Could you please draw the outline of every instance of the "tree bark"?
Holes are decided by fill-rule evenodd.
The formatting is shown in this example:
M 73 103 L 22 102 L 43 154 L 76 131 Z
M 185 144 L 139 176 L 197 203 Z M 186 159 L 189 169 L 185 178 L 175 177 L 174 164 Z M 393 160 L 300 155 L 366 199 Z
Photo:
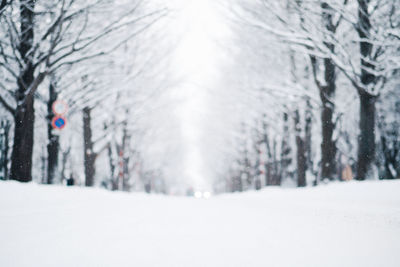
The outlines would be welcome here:
M 129 149 L 130 141 L 131 137 L 128 130 L 128 120 L 126 119 L 123 124 L 123 131 L 122 144 L 123 158 L 122 156 L 123 167 L 122 171 L 123 173 L 123 177 L 122 190 L 125 191 L 129 191 L 130 189 L 129 180 L 130 178 L 129 165 L 130 156 L 129 158 Z M 128 117 L 129 114 L 129 110 L 126 110 L 126 116 Z
M 315 178 L 313 182 L 313 184 L 315 187 L 318 183 L 318 178 L 317 173 L 314 173 L 313 163 L 312 146 L 312 108 L 309 97 L 306 101 L 305 122 L 305 143 L 306 165 L 306 170 L 307 170 L 315 176 Z
M 272 184 L 272 177 L 271 168 L 273 163 L 273 159 L 268 132 L 267 126 L 266 122 L 263 122 L 263 143 L 265 144 L 266 150 L 267 160 L 264 164 L 265 172 L 265 185 L 267 185 L 267 186 Z
M 333 120 L 333 116 L 334 110 L 333 105 L 329 101 L 325 100 L 325 96 L 321 96 L 322 104 L 321 120 L 322 124 L 322 133 L 321 154 L 322 152 L 321 159 L 321 178 L 323 179 L 327 178 L 333 180 L 335 176 L 336 168 L 335 160 L 336 154 L 337 148 L 336 150 L 336 145 L 333 139 L 333 134 L 335 127 Z M 320 95 L 326 95 L 323 91 Z
M 3 120 L 5 121 L 1 121 L 0 127 L 1 131 L 0 138 L 0 170 L 2 170 L 3 174 L 3 175 L 0 179 L 7 180 L 8 178 L 8 164 L 9 144 L 9 134 L 11 126 L 11 123 L 7 120 Z
M 14 117 L 15 122 L 14 129 L 14 140 L 12 153 L 11 158 L 11 179 L 16 180 L 22 182 L 28 182 L 32 180 L 32 176 L 31 172 L 32 166 L 33 142 L 34 130 L 34 116 L 33 99 L 26 101 L 26 103 L 18 108 Z
M 326 85 L 321 84 L 317 77 L 317 68 L 318 70 L 317 60 L 314 56 L 310 56 L 314 79 L 319 91 L 320 98 L 322 103 L 321 118 L 322 144 L 321 142 L 321 179 L 327 178 L 331 180 L 335 178 L 336 170 L 335 159 L 337 150 L 335 141 L 333 139 L 333 133 L 335 128 L 335 124 L 333 121 L 333 117 L 335 105 L 334 106 L 333 98 L 335 94 L 336 86 L 336 76 L 335 67 L 330 59 L 324 59 L 324 78 Z M 332 45 L 331 48 L 333 50 Z
M 297 185 L 298 187 L 302 187 L 306 186 L 306 154 L 305 143 L 301 135 L 300 116 L 299 112 L 300 111 L 296 110 L 294 119 L 296 136 L 297 158 Z
M 281 171 L 282 167 L 282 164 L 279 164 L 282 162 L 278 162 L 277 147 L 277 143 L 276 139 L 274 139 L 273 144 L 273 172 L 271 185 L 281 185 L 282 177 Z
M 116 190 L 118 189 L 118 182 L 115 173 L 116 166 L 115 165 L 112 148 L 111 144 L 109 144 L 108 148 L 107 148 L 109 164 L 110 172 L 111 190 L 115 191 Z
M 8 179 L 8 175 L 9 167 L 8 165 L 9 161 L 8 154 L 9 156 L 9 136 L 11 125 L 11 124 L 9 121 L 6 126 L 4 139 L 5 145 L 4 151 L 3 168 L 4 172 L 3 172 L 5 180 L 6 179 Z
M 385 172 L 383 177 L 380 178 L 385 179 L 393 179 L 400 178 L 400 162 L 397 161 L 398 156 L 400 152 L 400 143 L 396 140 L 391 141 L 391 142 L 387 140 L 383 133 L 381 136 L 382 155 L 383 157 L 384 172 Z M 392 143 L 391 146 L 392 146 L 390 149 L 390 143 Z M 397 137 L 397 132 L 396 135 Z M 395 173 L 392 172 L 394 171 Z
M 281 144 L 281 172 L 279 176 L 283 178 L 283 179 L 290 178 L 288 177 L 293 178 L 292 174 L 289 170 L 290 167 L 292 163 L 292 151 L 290 145 L 290 140 L 289 121 L 289 117 L 287 113 L 285 113 L 287 112 L 283 113 L 283 134 Z M 274 181 L 272 185 L 277 185 L 278 181 Z
M 91 108 L 87 107 L 86 106 L 83 110 L 83 121 L 84 155 L 84 159 L 85 181 L 85 186 L 91 187 L 94 185 L 95 169 L 95 162 L 97 155 L 93 150 L 92 130 L 91 127 Z
M 16 95 L 16 99 L 18 104 L 15 111 L 14 116 L 15 123 L 14 128 L 14 140 L 11 158 L 11 179 L 23 182 L 28 182 L 32 180 L 32 160 L 34 136 L 34 96 L 25 94 L 30 88 L 34 81 L 34 68 L 30 53 L 33 47 L 34 33 L 33 24 L 34 26 L 34 12 L 35 0 L 27 0 L 20 4 L 20 33 L 20 44 L 18 48 L 19 54 L 26 65 L 25 69 L 21 69 L 20 77 L 18 80 L 18 89 Z
M 375 107 L 376 97 L 366 93 L 360 95 L 360 121 L 359 128 L 360 128 L 358 148 L 357 173 L 356 180 L 365 180 L 368 176 L 372 170 L 372 166 L 375 160 Z
M 361 62 L 361 77 L 360 77 L 363 88 L 358 88 L 358 92 L 360 101 L 360 115 L 358 151 L 357 168 L 356 180 L 365 180 L 371 173 L 373 165 L 375 161 L 375 103 L 378 97 L 367 92 L 367 88 L 376 83 L 377 77 L 371 72 L 375 67 L 372 63 L 372 54 L 373 44 L 368 40 L 371 28 L 370 15 L 368 10 L 369 0 L 358 0 L 358 34 L 361 40 L 359 46 L 360 46 Z
M 68 149 L 62 152 L 61 169 L 61 182 L 68 179 L 66 176 L 65 171 L 66 171 L 66 167 L 68 159 L 70 153 L 71 147 L 68 147 Z M 71 171 L 71 175 L 72 177 L 72 173 Z
M 335 128 L 335 124 L 333 121 L 334 110 L 335 106 L 333 100 L 335 94 L 336 88 L 336 70 L 334 65 L 331 59 L 324 59 L 324 65 L 325 69 L 324 73 L 326 84 L 326 86 L 321 86 L 320 96 L 322 103 L 322 111 L 321 115 L 322 127 L 322 132 L 323 138 L 321 146 L 322 154 L 322 161 L 321 178 L 327 178 L 333 180 L 336 175 L 336 168 L 335 159 L 337 150 L 335 141 L 333 139 L 333 133 Z M 332 52 L 334 51 L 333 45 L 329 45 Z

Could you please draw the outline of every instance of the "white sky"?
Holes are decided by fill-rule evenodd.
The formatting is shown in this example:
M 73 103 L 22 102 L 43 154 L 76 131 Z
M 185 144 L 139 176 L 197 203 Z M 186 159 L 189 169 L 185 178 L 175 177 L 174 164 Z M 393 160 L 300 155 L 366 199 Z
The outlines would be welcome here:
M 204 163 L 202 151 L 204 151 L 202 140 L 205 124 L 209 118 L 207 118 L 207 111 L 209 108 L 207 98 L 211 97 L 210 91 L 204 88 L 211 88 L 216 85 L 216 81 L 220 72 L 219 66 L 221 50 L 216 41 L 226 38 L 227 32 L 227 28 L 222 17 L 218 12 L 215 1 L 209 0 L 179 0 L 178 4 L 179 8 L 176 22 L 182 31 L 182 36 L 176 51 L 174 62 L 174 67 L 177 74 L 183 77 L 183 82 L 180 86 L 179 93 L 183 100 L 178 110 L 178 115 L 181 121 L 182 128 L 183 144 L 185 148 L 185 162 L 183 162 L 184 179 L 198 189 L 211 189 L 210 178 L 208 172 L 207 167 Z

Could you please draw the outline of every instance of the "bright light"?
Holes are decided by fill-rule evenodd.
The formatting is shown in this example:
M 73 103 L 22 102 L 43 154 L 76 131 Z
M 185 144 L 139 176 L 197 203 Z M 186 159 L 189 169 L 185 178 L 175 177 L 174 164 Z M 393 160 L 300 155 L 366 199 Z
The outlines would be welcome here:
M 211 193 L 206 191 L 206 192 L 203 193 L 203 197 L 206 199 L 210 198 L 211 197 Z
M 198 191 L 195 192 L 195 197 L 197 198 L 201 198 L 202 196 L 202 192 Z

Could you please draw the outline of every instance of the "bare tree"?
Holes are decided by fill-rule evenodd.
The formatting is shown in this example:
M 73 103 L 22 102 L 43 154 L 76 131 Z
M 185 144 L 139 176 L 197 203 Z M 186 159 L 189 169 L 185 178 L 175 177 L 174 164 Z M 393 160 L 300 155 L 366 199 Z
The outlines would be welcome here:
M 162 8 L 144 13 L 137 12 L 143 4 L 143 0 L 136 2 L 127 9 L 120 12 L 115 12 L 114 16 L 106 23 L 95 15 L 97 10 L 107 8 L 108 2 L 101 0 L 86 2 L 75 0 L 58 1 L 54 3 L 48 2 L 39 3 L 33 0 L 24 0 L 11 2 L 10 7 L 6 8 L 0 18 L 1 22 L 1 35 L 5 37 L 0 41 L 0 67 L 7 76 L 7 80 L 14 80 L 17 85 L 16 89 L 7 89 L 9 84 L 0 83 L 1 90 L 0 101 L 4 108 L 12 114 L 15 121 L 11 171 L 11 179 L 22 181 L 31 181 L 34 122 L 35 118 L 34 107 L 34 96 L 39 86 L 46 77 L 65 67 L 69 66 L 100 56 L 110 53 L 127 41 L 146 29 L 160 18 L 165 15 L 166 9 Z M 137 24 L 142 25 L 133 31 L 127 32 L 126 36 L 116 43 L 99 46 L 97 44 L 111 35 Z M 14 9 L 19 9 L 19 16 L 15 15 Z M 14 105 L 9 101 L 14 98 Z M 99 27 L 93 23 L 100 23 Z
M 377 1 L 359 0 L 356 4 L 346 0 L 340 1 L 317 0 L 313 1 L 298 1 L 280 2 L 265 0 L 260 0 L 258 5 L 250 5 L 244 2 L 240 3 L 245 12 L 238 12 L 241 17 L 256 28 L 268 34 L 272 34 L 278 37 L 285 43 L 292 45 L 297 51 L 309 55 L 316 86 L 319 90 L 322 107 L 321 116 L 323 140 L 321 147 L 322 151 L 321 170 L 322 177 L 332 178 L 335 171 L 335 156 L 337 148 L 333 137 L 336 121 L 334 115 L 336 83 L 337 70 L 346 77 L 356 90 L 360 100 L 360 115 L 357 169 L 357 179 L 362 180 L 368 177 L 374 163 L 375 151 L 375 103 L 386 81 L 399 66 L 396 61 L 399 47 L 398 33 L 393 27 L 398 24 L 398 10 L 396 1 Z

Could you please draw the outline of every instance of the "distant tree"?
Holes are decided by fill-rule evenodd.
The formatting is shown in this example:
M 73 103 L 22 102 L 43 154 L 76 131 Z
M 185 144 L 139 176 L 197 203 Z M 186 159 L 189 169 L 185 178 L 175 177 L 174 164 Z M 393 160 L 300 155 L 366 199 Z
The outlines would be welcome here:
M 381 1 L 358 0 L 358 2 L 325 0 L 305 1 L 288 1 L 280 2 L 268 0 L 261 0 L 254 4 L 249 4 L 244 1 L 240 2 L 242 9 L 238 14 L 242 19 L 262 32 L 275 35 L 284 43 L 289 44 L 299 52 L 309 55 L 315 82 L 319 92 L 322 105 L 321 116 L 322 129 L 321 174 L 322 178 L 332 178 L 336 170 L 335 164 L 337 147 L 333 138 L 336 121 L 334 117 L 336 82 L 337 73 L 343 74 L 357 91 L 360 103 L 357 173 L 356 179 L 363 180 L 372 175 L 375 153 L 375 104 L 387 81 L 399 67 L 398 61 L 399 41 L 399 14 L 398 1 L 385 0 Z
M 8 175 L 9 151 L 9 144 L 10 146 L 9 140 L 11 127 L 11 123 L 10 121 L 6 119 L 2 119 L 0 122 L 0 174 L 0 179 L 2 180 L 6 180 L 8 179 Z
M 397 96 L 400 92 L 400 86 L 396 84 L 393 88 L 383 95 L 378 103 L 379 108 L 378 111 L 378 127 L 380 139 L 380 143 L 378 147 L 380 150 L 378 154 L 378 162 L 380 166 L 380 179 L 400 179 L 400 98 Z

